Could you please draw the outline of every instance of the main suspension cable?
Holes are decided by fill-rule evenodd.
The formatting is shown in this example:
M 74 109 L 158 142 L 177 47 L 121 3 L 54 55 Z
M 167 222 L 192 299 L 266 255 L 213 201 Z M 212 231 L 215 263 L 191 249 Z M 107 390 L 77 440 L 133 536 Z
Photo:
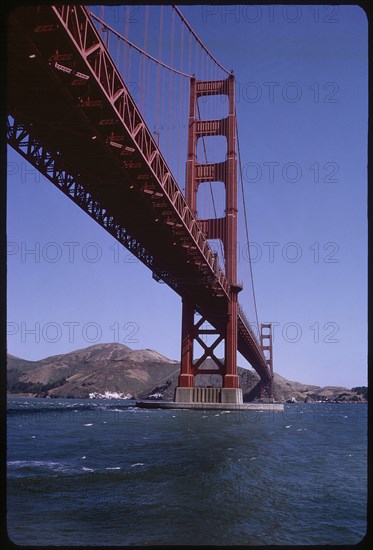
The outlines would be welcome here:
M 130 46 L 156 63 L 186 78 L 191 78 L 191 75 L 178 70 L 164 63 L 136 45 L 109 25 L 101 18 L 96 15 L 91 11 L 89 13 L 91 17 L 103 26 L 103 27 L 111 32 Z M 176 5 L 172 5 L 173 8 L 181 19 L 184 24 L 201 47 L 214 62 L 227 74 L 231 74 L 231 71 L 227 70 L 213 55 L 203 43 L 188 22 L 180 10 Z
M 176 5 L 172 5 L 173 8 L 177 13 L 183 22 L 194 37 L 203 49 L 208 55 L 222 70 L 228 74 L 231 74 L 231 71 L 228 71 L 211 53 L 203 43 L 197 35 L 189 24 L 184 16 L 180 10 Z
M 93 12 L 89 12 L 90 16 L 98 22 L 105 28 L 114 34 L 125 42 L 131 47 L 133 48 L 141 54 L 145 56 L 163 67 L 179 75 L 191 79 L 192 75 L 187 74 L 164 63 L 158 59 L 154 57 L 136 45 L 118 32 L 101 19 L 94 14 Z

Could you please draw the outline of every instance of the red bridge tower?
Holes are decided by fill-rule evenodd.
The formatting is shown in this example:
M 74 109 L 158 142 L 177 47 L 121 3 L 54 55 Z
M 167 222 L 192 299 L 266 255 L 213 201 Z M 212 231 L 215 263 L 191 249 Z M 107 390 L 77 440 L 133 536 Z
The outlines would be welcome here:
M 204 182 L 223 182 L 226 190 L 226 202 L 225 217 L 214 219 L 198 219 L 207 239 L 220 239 L 224 245 L 225 267 L 225 274 L 230 286 L 230 296 L 225 317 L 220 325 L 211 329 L 201 329 L 206 319 L 202 316 L 196 325 L 194 318 L 196 305 L 186 298 L 183 299 L 182 326 L 181 373 L 175 395 L 175 402 L 190 402 L 194 401 L 232 403 L 242 403 L 242 394 L 237 373 L 237 321 L 238 307 L 237 294 L 243 288 L 237 282 L 237 174 L 236 141 L 235 88 L 235 81 L 232 73 L 226 80 L 214 81 L 201 81 L 191 80 L 190 97 L 190 110 L 188 124 L 188 152 L 186 170 L 186 200 L 195 216 L 197 215 L 197 196 L 199 185 Z M 227 141 L 227 157 L 222 163 L 197 163 L 197 140 L 206 136 L 225 136 Z M 202 96 L 221 95 L 228 95 L 229 110 L 228 117 L 220 120 L 196 120 L 196 110 L 198 98 Z M 220 389 L 214 388 L 194 388 L 194 377 L 198 374 L 222 374 L 224 386 Z M 193 364 L 193 343 L 194 339 L 205 349 L 202 357 Z M 214 354 L 214 349 L 225 339 L 225 354 L 224 365 Z M 219 369 L 198 369 L 207 357 L 211 357 Z M 200 338 L 204 334 L 216 334 L 217 338 L 213 344 L 209 346 Z

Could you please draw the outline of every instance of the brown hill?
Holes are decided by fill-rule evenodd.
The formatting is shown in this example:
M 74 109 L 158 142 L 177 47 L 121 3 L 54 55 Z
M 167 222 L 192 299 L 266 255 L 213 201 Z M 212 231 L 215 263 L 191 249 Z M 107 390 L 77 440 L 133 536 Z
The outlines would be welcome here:
M 154 386 L 154 382 L 168 376 L 178 369 L 178 363 L 168 359 L 157 352 L 150 350 L 133 350 L 122 344 L 98 344 L 82 349 L 76 350 L 71 353 L 53 356 L 39 361 L 32 362 L 32 367 L 21 360 L 15 361 L 13 356 L 8 363 L 8 391 L 14 393 L 25 392 L 37 395 L 56 397 L 67 397 L 84 398 L 95 392 L 102 393 L 106 391 L 133 395 L 135 398 L 140 393 Z
M 117 393 L 127 397 L 146 398 L 153 396 L 164 399 L 172 399 L 177 382 L 180 366 L 178 362 L 171 360 L 152 350 L 133 350 L 123 344 L 113 343 L 111 344 L 97 344 L 65 354 L 48 357 L 39 361 L 29 361 L 9 355 L 7 367 L 8 379 L 8 392 L 12 394 L 24 394 L 45 397 L 57 397 L 86 398 L 93 394 Z M 310 401 L 364 401 L 361 395 L 342 387 L 322 387 L 290 381 L 275 373 L 274 380 L 276 401 L 283 402 L 290 400 L 299 402 Z M 255 371 L 238 367 L 238 371 L 245 402 L 258 398 L 259 377 Z M 196 384 L 202 386 L 217 386 L 221 384 L 221 377 L 217 375 L 197 376 Z M 215 367 L 213 361 L 209 358 L 201 367 L 210 369 Z

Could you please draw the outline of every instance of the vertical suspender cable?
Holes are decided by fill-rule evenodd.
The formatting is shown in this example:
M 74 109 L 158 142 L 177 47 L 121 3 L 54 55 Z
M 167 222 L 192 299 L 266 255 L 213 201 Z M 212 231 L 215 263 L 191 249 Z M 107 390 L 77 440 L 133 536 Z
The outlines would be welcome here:
M 133 48 L 129 47 L 128 56 L 128 78 L 131 83 L 132 78 L 131 77 L 131 69 L 132 53 L 132 49 Z M 137 90 L 135 86 L 135 92 L 137 92 Z M 136 83 L 134 81 L 134 85 L 136 86 Z
M 161 96 L 162 98 L 160 81 L 161 79 L 161 73 L 160 75 L 161 68 L 159 64 L 157 64 L 156 73 L 156 99 L 155 126 L 157 131 L 159 132 L 159 118 L 161 107 Z M 158 55 L 159 60 L 162 54 L 162 46 L 163 24 L 163 4 L 160 7 L 160 25 L 159 38 Z M 158 133 L 158 141 L 160 137 Z
M 147 64 L 148 70 L 148 74 L 146 78 L 147 86 L 147 88 L 145 96 L 146 100 L 152 96 L 152 100 L 154 97 L 152 84 L 153 80 L 151 77 L 151 72 L 152 64 L 151 64 L 149 59 L 147 60 L 148 66 Z M 154 125 L 154 114 L 153 109 L 150 109 L 150 110 L 152 117 L 151 119 Z M 152 105 L 152 102 L 148 103 Z M 149 108 L 148 106 L 148 110 L 149 112 Z
M 249 242 L 248 229 L 247 216 L 245 196 L 244 191 L 242 171 L 242 167 L 240 150 L 238 130 L 237 117 L 236 118 L 236 131 L 238 152 L 239 162 L 239 168 L 241 187 L 242 191 L 243 203 L 244 217 L 246 234 L 246 238 L 248 249 L 249 264 L 250 268 L 251 282 L 253 296 L 253 300 L 255 312 L 257 326 L 259 331 L 259 326 L 257 309 L 255 293 L 254 286 L 252 266 L 250 250 Z
M 172 127 L 171 114 L 171 105 L 173 100 L 172 87 L 172 81 L 173 73 L 169 71 L 168 94 L 167 124 L 168 128 L 167 137 L 167 158 L 170 159 L 170 148 Z M 172 10 L 171 23 L 171 53 L 170 66 L 173 67 L 174 47 L 174 32 L 175 12 L 176 11 Z
M 124 43 L 123 65 L 123 76 L 124 80 L 128 80 L 129 76 L 127 75 L 128 57 L 129 59 L 130 48 L 125 41 Z M 124 35 L 128 40 L 129 36 L 129 17 L 128 17 L 126 18 L 125 19 L 125 24 Z
M 104 7 L 105 6 L 101 5 L 99 11 L 99 16 L 102 22 L 104 19 Z M 103 25 L 101 28 L 101 38 L 104 42 L 104 38 L 105 28 Z
M 119 60 L 120 62 L 120 45 L 121 43 L 119 38 L 117 38 L 116 56 L 116 66 L 119 67 L 120 65 Z
M 142 62 L 143 61 L 141 70 L 142 74 L 141 96 L 141 100 L 140 102 L 142 111 L 144 108 L 144 101 L 146 86 L 146 79 L 147 73 L 146 69 L 147 63 L 147 59 L 144 55 Z M 148 4 L 145 8 L 144 32 L 144 36 L 143 47 L 144 51 L 148 50 L 147 49 L 148 30 L 149 12 L 149 7 Z
M 188 64 L 188 73 L 191 74 L 191 66 L 192 48 L 192 35 L 193 34 L 189 33 L 189 47 Z
M 179 82 L 179 98 L 178 113 L 178 117 L 177 124 L 178 122 L 177 137 L 177 171 L 178 181 L 180 181 L 180 164 L 181 142 L 180 144 L 181 136 L 181 131 L 182 109 L 182 89 L 183 81 L 180 77 Z M 181 27 L 180 40 L 180 70 L 183 70 L 183 56 L 184 34 L 184 26 L 182 23 Z

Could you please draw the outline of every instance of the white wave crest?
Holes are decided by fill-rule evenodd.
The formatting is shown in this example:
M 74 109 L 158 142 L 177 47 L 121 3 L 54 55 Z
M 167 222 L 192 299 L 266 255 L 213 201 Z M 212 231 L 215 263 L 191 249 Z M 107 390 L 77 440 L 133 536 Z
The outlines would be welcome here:
M 111 392 L 107 390 L 106 390 L 102 393 L 96 392 L 92 392 L 89 394 L 89 398 L 92 399 L 120 399 L 129 400 L 134 398 L 131 394 L 124 394 L 121 392 Z

